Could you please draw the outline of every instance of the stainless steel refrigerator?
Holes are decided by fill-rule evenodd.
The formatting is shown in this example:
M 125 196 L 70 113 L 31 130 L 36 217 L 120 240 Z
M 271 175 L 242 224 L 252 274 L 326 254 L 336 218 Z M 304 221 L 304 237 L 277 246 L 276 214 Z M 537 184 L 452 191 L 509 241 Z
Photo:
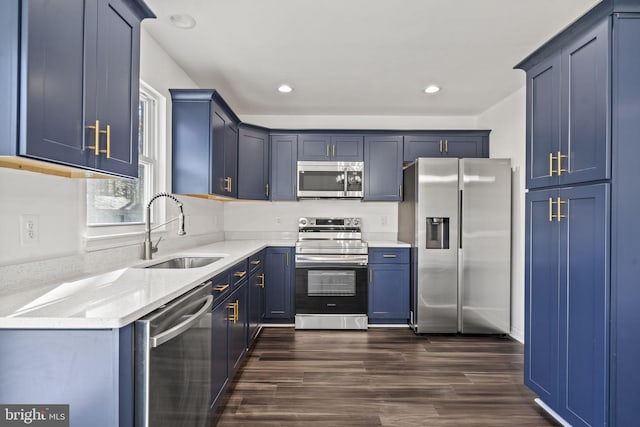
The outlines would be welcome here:
M 404 169 L 404 200 L 399 206 L 399 239 L 412 244 L 411 307 L 411 323 L 415 333 L 508 333 L 510 329 L 511 180 L 510 160 L 490 159 L 420 158 Z

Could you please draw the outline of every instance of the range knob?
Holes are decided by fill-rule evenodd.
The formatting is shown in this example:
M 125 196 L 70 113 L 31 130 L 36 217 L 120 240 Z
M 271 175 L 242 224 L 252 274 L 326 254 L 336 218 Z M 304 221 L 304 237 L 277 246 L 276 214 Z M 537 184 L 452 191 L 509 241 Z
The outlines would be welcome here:
M 304 227 L 308 225 L 308 221 L 307 218 L 299 218 L 299 227 Z
M 353 218 L 351 222 L 353 227 L 359 227 L 360 225 L 360 218 Z

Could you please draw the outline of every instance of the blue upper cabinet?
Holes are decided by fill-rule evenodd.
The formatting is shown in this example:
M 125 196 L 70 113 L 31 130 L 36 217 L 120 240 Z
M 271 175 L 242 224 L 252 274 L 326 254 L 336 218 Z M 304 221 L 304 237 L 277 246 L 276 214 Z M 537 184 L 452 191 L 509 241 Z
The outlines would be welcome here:
M 536 66 L 527 72 L 527 160 L 527 188 L 544 187 L 557 184 L 558 180 L 557 174 L 552 174 L 552 169 L 556 167 L 557 163 L 553 158 L 560 149 L 560 82 L 561 78 L 560 63 L 560 55 L 556 54 Z
M 298 134 L 298 160 L 311 161 L 327 161 L 331 160 L 338 161 L 363 161 L 363 136 L 359 135 L 343 135 L 321 134 Z
M 365 142 L 364 201 L 398 201 L 402 200 L 402 174 L 403 136 L 394 135 L 387 136 L 365 136 Z
M 560 89 L 562 95 L 560 124 L 561 128 L 560 153 L 555 154 L 560 157 L 556 162 L 556 171 L 561 185 L 610 178 L 610 140 L 608 131 L 610 98 L 609 81 L 609 41 L 610 19 L 606 19 L 561 51 L 561 65 L 562 77 Z
M 100 121 L 100 138 L 104 137 L 100 144 L 106 152 L 96 157 L 96 169 L 125 176 L 138 177 L 138 111 L 139 89 L 140 26 L 139 20 L 132 10 L 121 0 L 95 0 L 98 9 L 96 50 L 97 58 L 95 72 L 96 88 L 95 92 L 87 91 L 85 98 L 85 122 L 92 119 L 91 111 L 94 103 L 90 96 L 96 93 L 95 104 L 95 119 Z M 87 51 L 87 58 L 93 59 L 91 53 Z M 88 71 L 85 81 L 90 78 Z
M 606 179 L 610 178 L 610 137 L 608 129 L 610 96 L 608 86 L 610 81 L 608 64 L 610 19 L 605 19 L 554 54 L 537 63 L 527 70 L 527 151 L 528 155 L 527 188 L 538 188 Z
M 297 200 L 296 180 L 297 143 L 298 138 L 297 135 L 270 135 L 270 181 L 269 194 L 270 200 L 277 201 Z
M 238 149 L 238 199 L 269 200 L 269 135 L 268 130 L 243 124 L 239 126 Z
M 420 157 L 439 157 L 476 158 L 489 157 L 489 131 L 479 131 L 465 132 L 461 131 L 451 132 L 423 132 L 408 134 L 404 136 L 404 146 L 403 161 L 409 163 L 414 161 Z
M 231 197 L 237 197 L 238 191 L 237 171 L 238 153 L 238 124 L 239 120 L 218 93 L 211 89 L 170 89 L 172 100 L 172 192 L 183 194 L 207 194 Z
M 1 126 L 9 136 L 0 143 L 0 154 L 12 156 L 16 155 L 124 176 L 138 177 L 137 107 L 138 100 L 140 20 L 154 15 L 141 0 L 70 0 L 62 2 L 53 0 L 3 1 L 0 10 L 4 24 L 0 30 L 7 59 L 0 68 L 0 95 L 9 102 L 2 107 Z M 17 115 L 18 107 L 23 112 Z M 19 62 L 25 66 L 18 68 Z

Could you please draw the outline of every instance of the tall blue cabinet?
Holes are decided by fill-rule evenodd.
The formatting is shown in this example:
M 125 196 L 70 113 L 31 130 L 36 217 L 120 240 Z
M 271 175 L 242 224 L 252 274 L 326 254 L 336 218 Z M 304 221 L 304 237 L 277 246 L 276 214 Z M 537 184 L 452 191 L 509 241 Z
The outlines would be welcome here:
M 637 284 L 640 276 L 640 228 L 636 220 L 640 207 L 637 186 L 640 176 L 637 160 L 640 156 L 640 109 L 640 2 L 605 0 L 516 66 L 527 72 L 527 159 L 525 317 L 525 383 L 537 394 L 544 405 L 573 426 L 635 426 L 640 416 L 640 374 L 636 366 L 640 356 L 640 345 L 636 330 L 640 322 L 640 288 Z

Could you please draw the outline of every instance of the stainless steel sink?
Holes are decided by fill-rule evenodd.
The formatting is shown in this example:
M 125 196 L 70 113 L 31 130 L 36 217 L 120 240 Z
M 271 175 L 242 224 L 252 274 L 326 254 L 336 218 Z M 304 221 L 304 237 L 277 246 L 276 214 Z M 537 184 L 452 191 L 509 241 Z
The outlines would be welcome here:
M 177 269 L 185 269 L 196 268 L 206 266 L 223 258 L 221 257 L 179 257 L 171 259 L 162 262 L 144 267 L 145 268 L 154 268 Z

